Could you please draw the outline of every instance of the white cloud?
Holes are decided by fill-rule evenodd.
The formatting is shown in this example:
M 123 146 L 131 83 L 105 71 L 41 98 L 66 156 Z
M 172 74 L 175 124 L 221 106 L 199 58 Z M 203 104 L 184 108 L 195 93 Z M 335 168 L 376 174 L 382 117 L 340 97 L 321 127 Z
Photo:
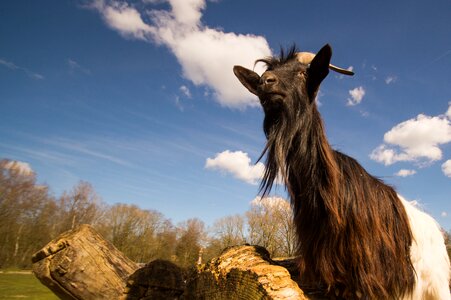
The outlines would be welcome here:
M 74 60 L 69 58 L 68 60 L 67 58 L 67 64 L 69 67 L 71 72 L 78 71 L 79 71 L 88 75 L 91 74 L 91 71 L 88 69 L 82 66 L 77 62 Z
M 188 87 L 184 85 L 183 85 L 179 88 L 180 90 L 187 98 L 191 98 L 192 96 L 190 91 Z
M 398 161 L 405 161 L 410 160 L 408 156 L 404 153 L 403 154 L 399 154 L 393 149 L 389 148 L 384 144 L 383 144 L 374 149 L 370 155 L 370 158 L 378 162 L 382 163 L 386 165 L 390 165 Z
M 40 80 L 44 79 L 44 76 L 40 74 L 33 72 L 28 69 L 24 67 L 19 66 L 13 63 L 2 59 L 0 59 L 0 65 L 2 65 L 12 70 L 20 70 L 26 73 L 31 78 Z
M 451 102 L 447 104 L 449 105 L 449 106 L 447 111 L 445 115 L 446 115 L 447 118 L 451 120 Z
M 8 161 L 4 166 L 4 168 L 10 170 L 14 172 L 16 172 L 20 175 L 25 176 L 30 176 L 34 174 L 34 172 L 30 165 L 28 163 L 19 161 Z
M 55 138 L 51 140 L 45 140 L 45 144 L 51 145 L 68 150 L 75 153 L 84 155 L 98 159 L 101 159 L 121 165 L 130 167 L 132 165 L 128 162 L 118 157 L 108 154 L 109 150 L 105 151 L 100 146 L 104 146 L 97 143 L 81 142 L 64 138 Z
M 445 218 L 449 215 L 448 214 L 446 211 L 442 211 L 441 213 L 441 217 Z
M 0 59 L 0 64 L 10 69 L 15 70 L 20 68 L 14 64 L 14 63 Z
M 385 80 L 385 83 L 388 85 L 392 83 L 396 82 L 397 78 L 396 76 L 387 76 Z
M 406 177 L 411 176 L 417 173 L 415 170 L 402 169 L 398 171 L 395 175 L 395 176 L 402 177 Z
M 415 118 L 402 122 L 394 127 L 384 135 L 384 144 L 380 145 L 370 154 L 370 158 L 376 161 L 389 165 L 401 161 L 412 161 L 422 163 L 430 163 L 442 159 L 442 152 L 439 146 L 451 142 L 451 119 L 448 114 L 431 117 L 421 114 Z
M 105 22 L 110 28 L 119 32 L 123 37 L 143 40 L 147 40 L 154 30 L 154 29 L 143 21 L 139 12 L 135 8 L 131 7 L 125 2 L 116 1 L 94 0 L 91 5 L 91 6 L 100 12 Z
M 255 165 L 251 164 L 251 160 L 246 152 L 238 151 L 232 152 L 227 150 L 217 154 L 214 158 L 207 158 L 205 168 L 209 169 L 222 171 L 230 174 L 234 176 L 234 177 L 250 184 L 257 184 L 262 177 L 264 173 L 265 168 L 263 163 L 259 162 Z
M 275 196 L 267 196 L 265 197 L 257 196 L 250 202 L 251 206 L 257 206 L 272 208 L 279 208 L 289 210 L 291 211 L 291 207 L 289 202 L 285 199 L 281 197 Z
M 449 160 L 448 160 L 444 163 L 443 163 L 441 167 L 443 172 L 447 177 L 451 177 L 451 159 Z
M 202 11 L 206 6 L 205 0 L 168 0 L 172 8 L 172 13 L 175 20 L 179 23 L 183 25 L 192 26 L 200 26 L 200 20 L 202 16 Z
M 360 112 L 361 116 L 366 118 L 367 117 L 371 114 L 369 112 L 364 110 L 360 110 Z
M 324 104 L 320 101 L 320 97 L 321 99 L 324 95 L 325 94 L 320 91 L 322 90 L 319 90 L 316 96 L 315 101 L 318 107 L 320 107 Z
M 365 89 L 361 86 L 359 87 L 357 87 L 349 91 L 349 93 L 351 97 L 346 100 L 348 100 L 347 105 L 350 106 L 354 106 L 360 104 L 365 94 Z
M 163 45 L 169 48 L 176 57 L 182 67 L 184 77 L 196 85 L 210 86 L 214 92 L 215 99 L 223 106 L 240 108 L 258 105 L 258 99 L 247 91 L 234 76 L 232 69 L 234 65 L 242 65 L 252 69 L 255 60 L 270 55 L 271 51 L 265 38 L 260 36 L 229 33 L 203 25 L 201 21 L 202 11 L 206 6 L 206 0 L 167 0 L 171 7 L 170 11 L 162 10 L 153 10 L 145 12 L 145 16 L 149 18 L 150 23 L 144 22 L 143 17 L 137 9 L 126 3 L 117 1 L 94 0 L 91 6 L 99 11 L 107 25 L 125 37 L 143 40 Z M 263 70 L 257 68 L 257 73 Z M 155 1 L 146 1 L 151 3 Z
M 174 102 L 176 107 L 182 112 L 184 112 L 184 107 L 180 99 L 180 96 L 175 96 Z

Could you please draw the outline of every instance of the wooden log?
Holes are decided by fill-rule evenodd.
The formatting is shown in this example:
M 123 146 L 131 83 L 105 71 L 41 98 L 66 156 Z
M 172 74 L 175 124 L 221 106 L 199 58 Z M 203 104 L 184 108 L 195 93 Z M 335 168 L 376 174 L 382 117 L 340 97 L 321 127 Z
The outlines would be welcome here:
M 291 300 L 320 299 L 317 297 L 307 296 L 299 287 L 296 281 L 297 268 L 294 260 L 272 261 L 267 250 L 258 246 L 237 246 L 226 249 L 223 253 L 206 264 L 197 268 L 193 266 L 189 271 L 183 270 L 169 261 L 156 260 L 140 268 L 104 239 L 90 225 L 82 225 L 78 229 L 64 233 L 33 256 L 33 271 L 40 281 L 62 299 L 106 299 L 139 300 L 162 299 L 185 300 L 189 299 L 210 300 L 258 300 L 262 299 Z
M 170 300 L 184 299 L 183 295 L 185 291 L 185 287 L 186 273 L 179 267 L 169 261 L 161 260 L 155 260 L 141 268 L 131 275 L 127 281 L 126 294 L 123 299 L 132 300 L 172 299 Z
M 271 299 L 277 300 L 288 299 L 298 300 L 311 299 L 307 297 L 292 278 L 287 269 L 277 264 L 271 260 L 269 254 L 265 248 L 257 246 L 237 246 L 228 249 L 221 255 L 207 263 L 199 273 L 195 277 L 188 281 L 185 293 L 186 299 L 224 300 L 232 300 L 243 299 L 248 300 Z
M 138 269 L 137 265 L 126 257 L 110 243 L 104 239 L 89 225 L 83 225 L 75 230 L 64 233 L 33 255 L 33 272 L 40 281 L 54 292 L 60 299 L 118 299 L 124 295 L 127 278 Z

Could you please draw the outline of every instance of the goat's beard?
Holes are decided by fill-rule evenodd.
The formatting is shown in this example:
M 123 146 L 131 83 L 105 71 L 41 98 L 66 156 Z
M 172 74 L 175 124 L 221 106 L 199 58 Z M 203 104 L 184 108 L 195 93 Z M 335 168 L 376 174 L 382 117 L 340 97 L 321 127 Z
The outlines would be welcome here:
M 266 169 L 260 185 L 260 191 L 263 195 L 267 195 L 271 190 L 276 179 L 280 176 L 283 181 L 289 190 L 288 180 L 289 178 L 289 158 L 293 148 L 294 141 L 298 142 L 301 137 L 302 127 L 304 126 L 306 117 L 301 115 L 304 110 L 298 104 L 297 107 L 282 105 L 277 108 L 265 112 L 264 126 L 264 130 L 267 140 L 266 145 L 259 159 L 266 155 Z

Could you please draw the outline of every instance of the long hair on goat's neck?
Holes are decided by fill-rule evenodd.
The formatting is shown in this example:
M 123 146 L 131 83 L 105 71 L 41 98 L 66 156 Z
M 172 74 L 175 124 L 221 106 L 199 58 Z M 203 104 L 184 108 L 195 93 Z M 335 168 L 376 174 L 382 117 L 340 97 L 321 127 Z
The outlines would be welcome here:
M 320 284 L 330 291 L 340 289 L 340 294 L 349 299 L 360 298 L 363 294 L 365 299 L 389 299 L 394 296 L 399 297 L 412 291 L 415 283 L 414 272 L 409 255 L 412 236 L 407 215 L 394 189 L 366 172 L 355 160 L 331 148 L 326 137 L 323 122 L 314 100 L 309 98 L 305 83 L 292 87 L 279 76 L 280 81 L 288 91 L 289 100 L 284 101 L 284 105 L 265 111 L 264 131 L 268 140 L 262 155 L 266 155 L 266 168 L 261 185 L 261 192 L 264 196 L 269 193 L 277 176 L 281 174 L 288 191 L 292 203 L 298 239 L 297 249 L 300 256 L 299 268 L 305 282 L 312 285 Z M 267 68 L 273 72 L 277 72 L 277 65 L 273 62 Z M 275 61 L 290 61 L 285 57 Z M 391 271 L 380 266 L 391 266 Z

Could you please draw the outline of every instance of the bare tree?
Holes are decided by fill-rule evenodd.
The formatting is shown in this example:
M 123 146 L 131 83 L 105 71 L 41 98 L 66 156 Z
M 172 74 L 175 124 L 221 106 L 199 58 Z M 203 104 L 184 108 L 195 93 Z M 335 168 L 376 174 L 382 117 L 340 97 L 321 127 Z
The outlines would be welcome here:
M 291 256 L 294 252 L 295 238 L 290 206 L 288 202 L 282 198 L 278 197 L 256 197 L 251 203 L 251 209 L 246 213 L 248 234 L 247 239 L 249 243 L 259 245 L 265 247 L 274 256 Z
M 156 242 L 155 257 L 158 258 L 167 260 L 175 262 L 176 260 L 175 250 L 177 245 L 177 230 L 169 219 L 165 219 L 162 224 L 161 229 L 156 236 Z
M 92 224 L 96 219 L 99 213 L 100 213 L 99 206 L 101 202 L 94 189 L 90 183 L 81 180 L 69 193 L 64 192 L 62 196 L 60 197 L 59 202 L 60 209 L 62 213 L 61 225 L 60 230 L 64 231 L 69 229 L 73 229 L 80 224 Z
M 96 226 L 100 232 L 120 250 L 130 258 L 138 262 L 147 262 L 158 257 L 159 242 L 158 235 L 164 232 L 165 225 L 167 225 L 162 214 L 156 211 L 150 210 L 143 210 L 135 205 L 121 204 L 115 204 L 106 210 L 103 220 Z
M 0 267 L 5 266 L 27 266 L 30 264 L 29 259 L 29 255 L 47 242 L 50 237 L 50 225 L 55 212 L 54 207 L 54 201 L 48 194 L 48 187 L 36 184 L 36 175 L 27 164 L 9 160 L 2 160 L 0 163 Z
M 215 222 L 213 226 L 213 231 L 215 238 L 219 240 L 222 248 L 228 247 L 245 243 L 246 238 L 245 235 L 245 221 L 243 215 L 235 214 L 237 215 L 223 217 Z
M 195 218 L 182 223 L 178 227 L 178 235 L 177 244 L 175 252 L 177 258 L 176 262 L 180 265 L 186 267 L 195 264 L 198 260 L 201 249 L 205 247 L 206 236 L 205 227 L 204 223 L 200 220 Z

